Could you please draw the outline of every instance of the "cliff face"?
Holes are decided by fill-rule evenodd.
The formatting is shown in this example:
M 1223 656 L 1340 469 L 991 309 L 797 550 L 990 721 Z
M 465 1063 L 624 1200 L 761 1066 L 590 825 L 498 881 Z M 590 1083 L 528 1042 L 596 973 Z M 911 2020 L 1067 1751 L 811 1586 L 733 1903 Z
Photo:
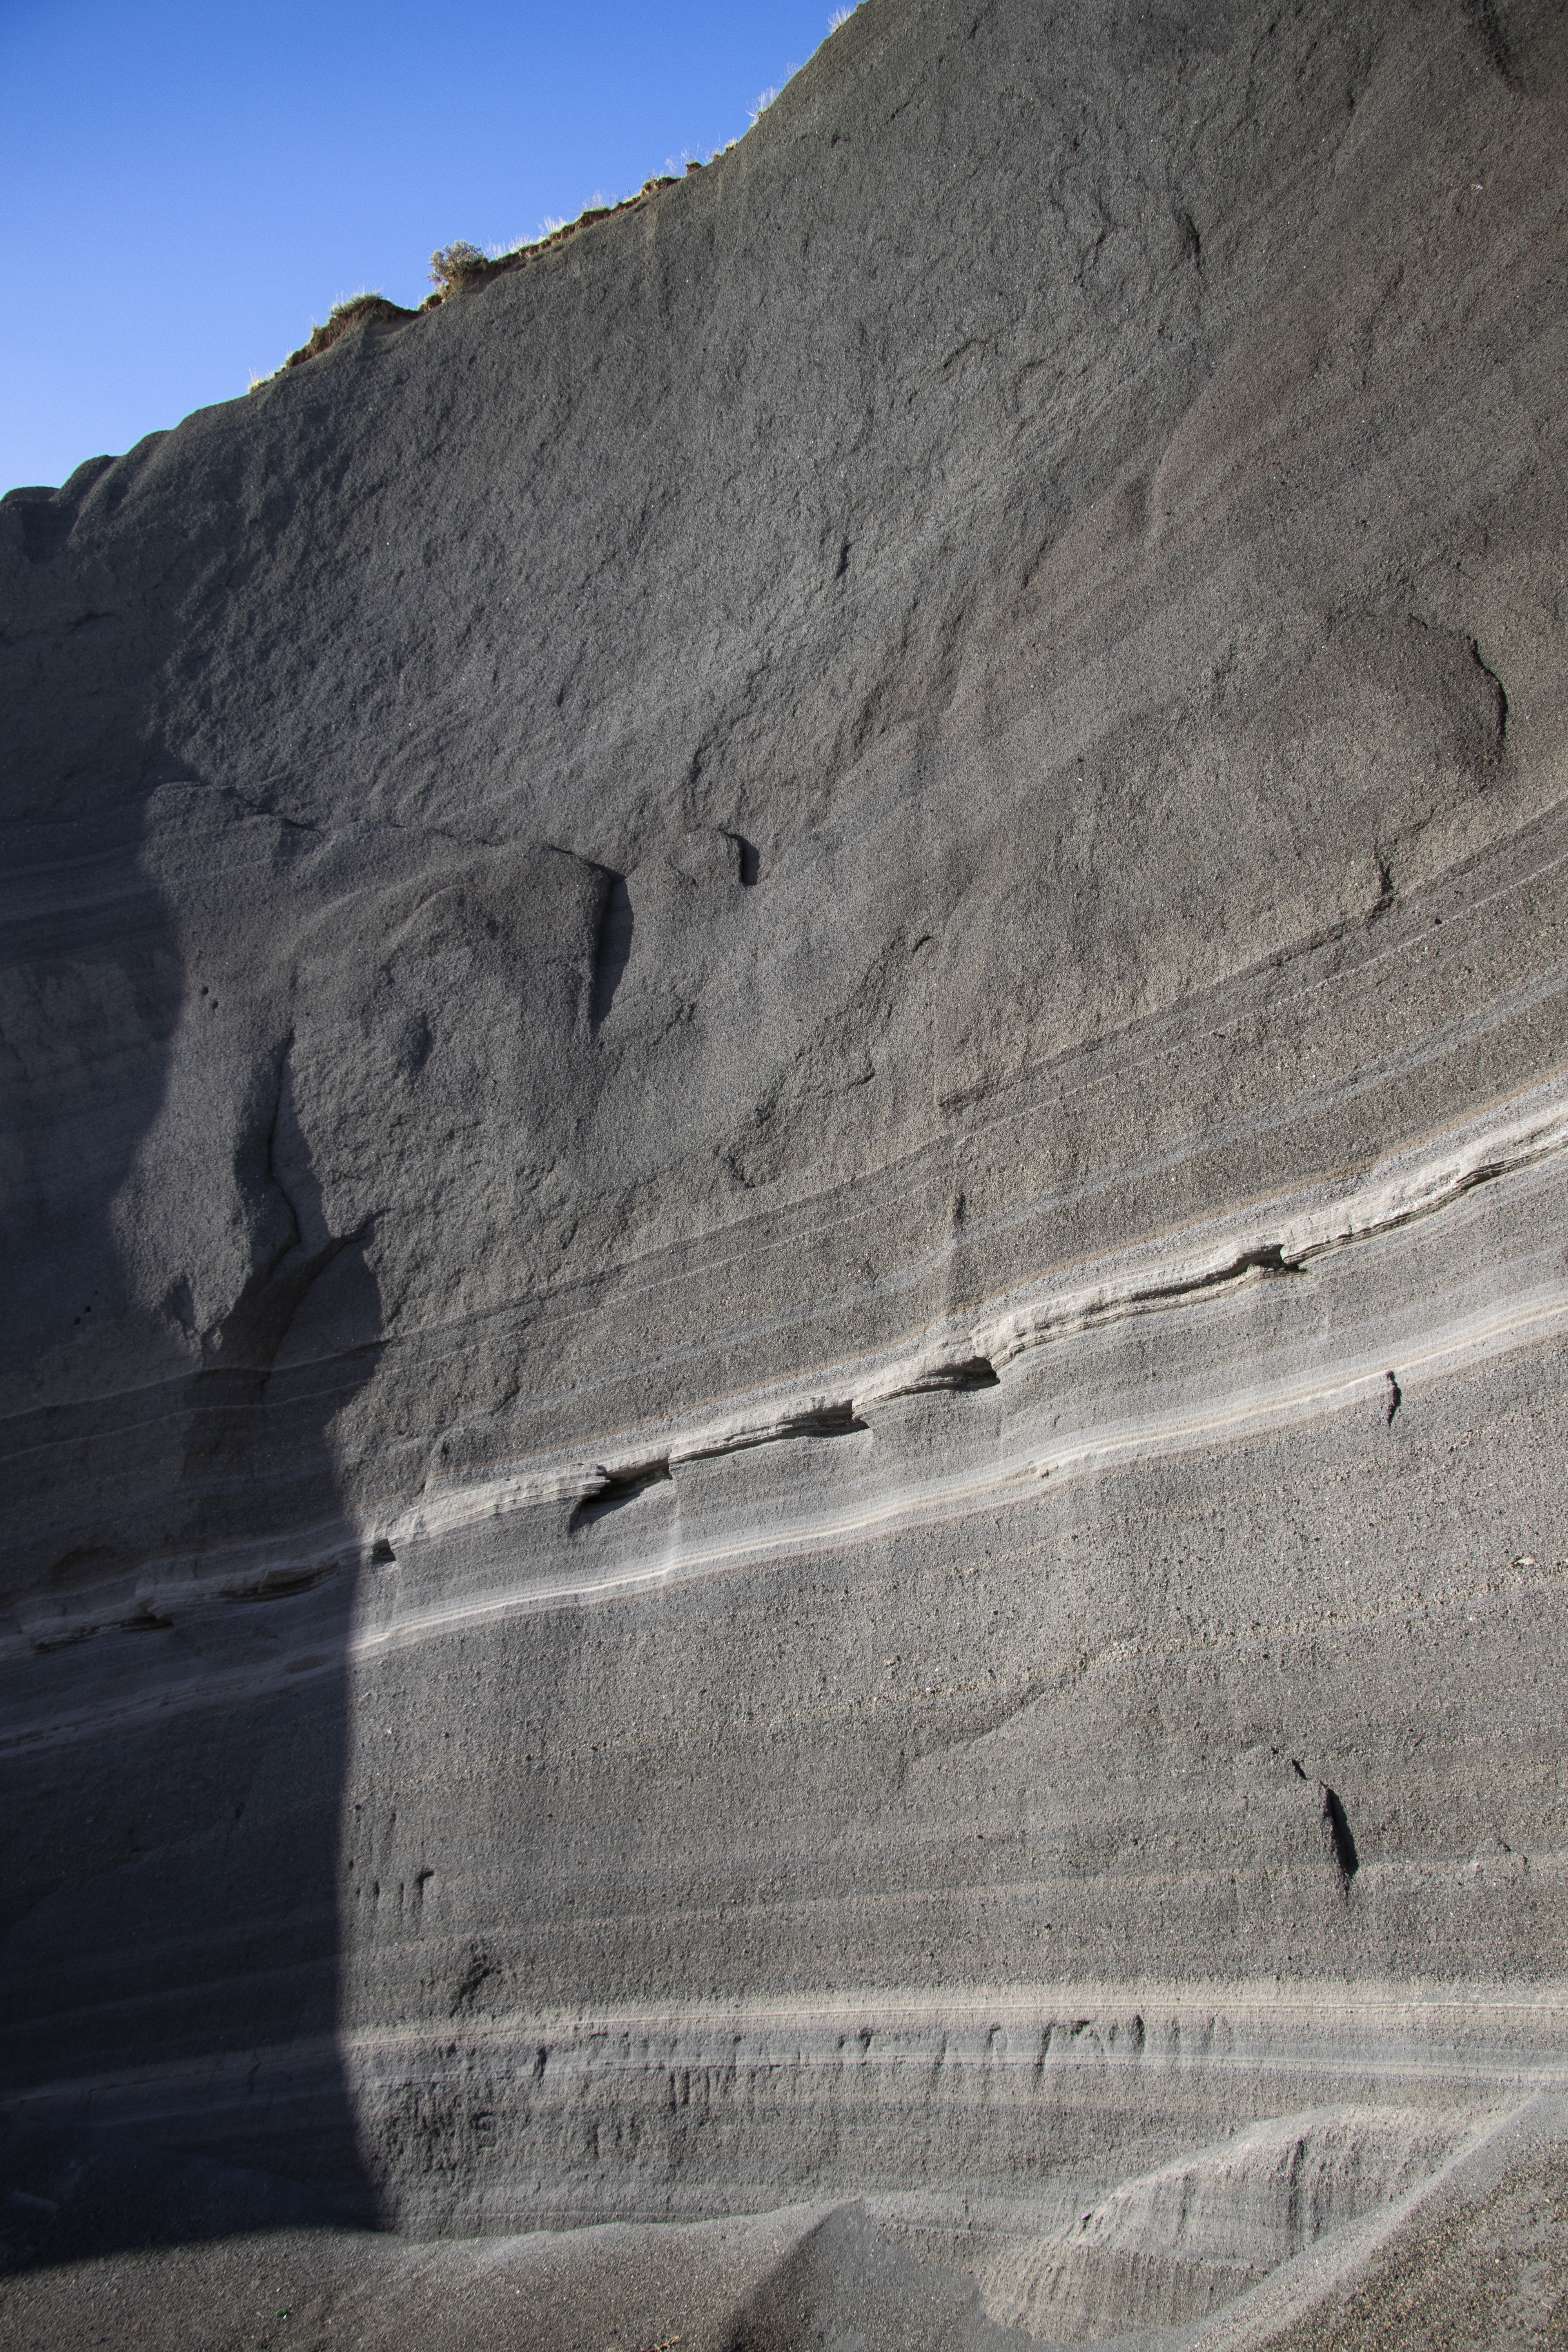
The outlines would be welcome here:
M 1568 42 L 1548 5 L 1142 9 L 868 0 L 736 150 L 402 327 L 366 326 L 259 392 L 0 507 L 6 744 L 5 1647 L 16 2244 L 59 2252 L 116 2242 L 115 2197 L 47 2188 L 148 2159 L 180 2232 L 297 2219 L 303 2189 L 426 2232 L 717 2218 L 816 2201 L 778 2277 L 847 2275 L 897 2223 L 978 2283 L 967 2318 L 1062 2341 L 1195 2319 L 1425 2180 L 1558 2062 L 1568 1895 L 1563 1772 L 1568 646 L 1563 639 Z M 754 2340 L 794 2340 L 752 2280 Z

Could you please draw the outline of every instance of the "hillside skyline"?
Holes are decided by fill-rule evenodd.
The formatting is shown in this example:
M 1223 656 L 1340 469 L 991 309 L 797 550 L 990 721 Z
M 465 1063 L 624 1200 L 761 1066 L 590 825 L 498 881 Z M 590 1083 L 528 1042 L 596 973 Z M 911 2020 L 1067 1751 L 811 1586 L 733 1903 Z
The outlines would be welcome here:
M 0 74 L 14 90 L 69 92 L 68 102 L 16 110 L 0 173 L 11 241 L 15 362 L 0 380 L 0 488 L 59 484 L 90 457 L 121 453 L 197 409 L 237 396 L 280 364 L 340 299 L 370 289 L 413 307 L 429 291 L 429 253 L 461 237 L 486 248 L 512 247 L 743 135 L 760 105 L 827 37 L 831 0 L 772 0 L 741 12 L 688 0 L 651 12 L 610 0 L 572 13 L 471 5 L 455 44 L 449 17 L 420 5 L 305 9 L 293 0 L 268 17 L 265 43 L 245 17 L 199 15 L 188 0 L 165 0 L 131 24 L 100 0 L 56 10 L 19 7 L 0 16 Z M 419 139 L 388 133 L 418 123 Z

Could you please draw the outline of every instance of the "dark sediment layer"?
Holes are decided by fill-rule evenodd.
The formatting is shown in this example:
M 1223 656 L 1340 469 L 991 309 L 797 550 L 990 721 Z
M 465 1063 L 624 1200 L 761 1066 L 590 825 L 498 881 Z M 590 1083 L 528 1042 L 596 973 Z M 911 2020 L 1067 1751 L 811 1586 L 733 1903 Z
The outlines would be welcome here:
M 182 2342 L 246 2342 L 256 2294 L 365 2341 L 695 2343 L 1337 2342 L 1448 2305 L 1472 2332 L 1561 2324 L 1561 2280 L 1530 2234 L 1560 2208 L 1568 1873 L 1563 1690 L 1568 1208 L 1564 551 L 1568 43 L 1548 6 L 1212 6 L 1184 16 L 868 0 L 724 159 L 401 324 L 370 320 L 257 394 L 0 507 L 0 656 L 5 680 L 4 1759 L 7 2298 L 41 2343 L 184 2309 Z

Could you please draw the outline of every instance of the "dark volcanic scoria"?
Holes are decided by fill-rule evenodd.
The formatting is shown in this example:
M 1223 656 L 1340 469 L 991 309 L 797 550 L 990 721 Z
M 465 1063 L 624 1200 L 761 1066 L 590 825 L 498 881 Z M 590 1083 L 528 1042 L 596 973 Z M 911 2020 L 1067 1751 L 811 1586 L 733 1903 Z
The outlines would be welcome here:
M 770 2352 L 1525 2342 L 1568 2323 L 1568 17 L 1549 0 L 1209 1 L 866 0 L 737 147 L 403 318 L 379 311 L 252 394 L 2 504 L 4 1265 L 2 2309 L 8 2340 L 57 2352 L 104 2342 Z

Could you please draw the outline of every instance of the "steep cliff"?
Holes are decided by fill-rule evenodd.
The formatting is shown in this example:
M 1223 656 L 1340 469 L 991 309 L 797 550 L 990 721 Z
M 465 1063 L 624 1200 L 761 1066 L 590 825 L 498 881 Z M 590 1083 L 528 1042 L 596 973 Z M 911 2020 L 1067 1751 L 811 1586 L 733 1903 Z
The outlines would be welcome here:
M 563 2344 L 624 2261 L 723 2342 L 993 2340 L 1276 2326 L 1435 2196 L 1554 2137 L 1568 2013 L 1563 1335 L 1568 1324 L 1567 35 L 1545 0 L 1154 7 L 867 0 L 733 151 L 401 324 L 373 320 L 250 395 L 0 507 L 5 710 L 5 1690 L 8 2242 L 35 2268 L 140 2242 L 376 2219 L 423 2239 L 610 2224 L 559 2252 Z M 355 2294 L 414 2292 L 349 2231 Z M 833 2300 L 869 2277 L 880 2323 Z

